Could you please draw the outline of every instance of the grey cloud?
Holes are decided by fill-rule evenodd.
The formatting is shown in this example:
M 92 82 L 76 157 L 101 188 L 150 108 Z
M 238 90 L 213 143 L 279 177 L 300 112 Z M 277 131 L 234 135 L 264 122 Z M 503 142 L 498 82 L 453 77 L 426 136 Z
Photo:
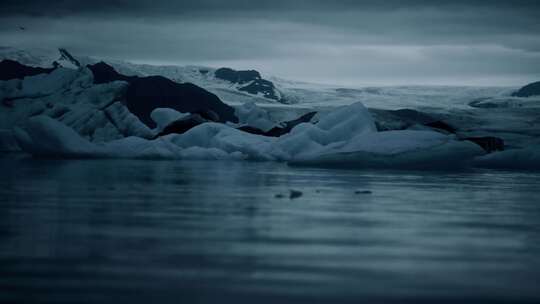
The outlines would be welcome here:
M 58 0 L 54 1 L 42 0 L 25 0 L 24 2 L 15 0 L 3 0 L 0 6 L 3 15 L 17 15 L 47 16 L 95 14 L 99 15 L 108 14 L 131 15 L 148 15 L 157 14 L 161 16 L 168 15 L 185 14 L 205 12 L 246 12 L 305 11 L 316 12 L 363 10 L 378 11 L 387 11 L 407 9 L 415 10 L 419 8 L 456 9 L 470 9 L 485 8 L 505 10 L 523 9 L 529 11 L 537 10 L 540 6 L 537 0 L 516 0 L 512 1 L 502 0 L 456 0 L 452 1 L 442 0 L 388 0 L 384 1 L 374 0 L 340 0 L 336 1 L 316 0 L 283 0 L 265 1 L 231 0 L 227 1 L 215 0 L 182 1 L 172 0 L 96 0 L 92 1 L 80 0 Z
M 50 1 L 19 1 L 5 0 L 0 3 L 0 40 L 7 45 L 27 47 L 66 47 L 75 53 L 152 63 L 228 65 L 239 68 L 257 68 L 284 77 L 331 82 L 340 81 L 350 83 L 372 79 L 402 83 L 434 81 L 435 77 L 466 82 L 495 75 L 511 84 L 540 74 L 540 1 L 326 1 L 319 0 L 233 1 L 209 0 L 187 1 L 142 0 Z M 18 26 L 24 26 L 28 29 L 22 33 Z

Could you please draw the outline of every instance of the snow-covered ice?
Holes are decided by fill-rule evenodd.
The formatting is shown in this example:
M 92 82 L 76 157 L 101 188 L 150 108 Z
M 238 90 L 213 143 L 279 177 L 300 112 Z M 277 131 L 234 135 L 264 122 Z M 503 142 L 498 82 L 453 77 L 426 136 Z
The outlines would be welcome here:
M 172 134 L 152 140 L 132 136 L 103 143 L 92 143 L 67 126 L 47 116 L 32 117 L 24 129 L 18 128 L 15 133 L 21 147 L 26 151 L 38 156 L 71 157 L 155 158 L 190 159 L 243 159 L 289 161 L 296 164 L 327 165 L 344 166 L 349 164 L 358 167 L 387 167 L 394 168 L 409 167 L 435 168 L 444 165 L 461 163 L 484 153 L 482 149 L 473 143 L 459 141 L 452 137 L 433 131 L 413 131 L 409 130 L 385 132 L 378 132 L 368 111 L 360 102 L 352 105 L 341 107 L 322 116 L 317 124 L 304 123 L 297 126 L 290 133 L 278 138 L 267 137 L 246 133 L 224 124 L 206 123 L 195 127 L 183 134 Z
M 102 142 L 129 136 L 152 137 L 154 133 L 126 108 L 121 101 L 127 88 L 127 83 L 119 81 L 103 84 L 93 84 L 93 74 L 86 68 L 76 70 L 63 68 L 59 68 L 49 74 L 42 74 L 25 78 L 21 80 L 0 81 L 0 98 L 4 101 L 8 100 L 12 106 L 0 105 L 0 130 L 10 130 L 14 127 L 24 125 L 31 116 L 44 115 L 54 118 L 72 128 L 83 137 L 94 142 Z
M 190 113 L 182 113 L 173 109 L 167 108 L 157 108 L 152 111 L 150 115 L 152 119 L 157 125 L 156 129 L 158 133 L 170 124 L 175 121 L 181 119 L 190 115 Z
M 422 131 L 404 130 L 402 131 L 391 131 L 370 133 L 358 136 L 341 147 L 335 148 L 325 152 L 298 159 L 293 160 L 292 165 L 302 165 L 347 168 L 362 168 L 425 169 L 453 169 L 462 168 L 469 165 L 475 156 L 486 154 L 479 146 L 467 141 L 458 141 L 447 135 L 431 131 Z
M 38 75 L 19 80 L 0 81 L 0 149 L 17 150 L 16 137 L 26 151 L 57 156 L 83 157 L 140 157 L 188 159 L 252 159 L 286 161 L 298 164 L 319 164 L 347 166 L 354 163 L 356 167 L 373 166 L 392 167 L 443 164 L 465 164 L 474 158 L 473 165 L 485 167 L 537 168 L 539 147 L 536 143 L 540 137 L 540 97 L 518 98 L 510 95 L 518 88 L 418 86 L 342 88 L 337 86 L 302 83 L 275 78 L 270 78 L 288 101 L 295 104 L 285 105 L 239 91 L 229 83 L 214 77 L 213 68 L 190 66 L 186 67 L 142 65 L 119 61 L 107 61 L 124 75 L 161 75 L 180 82 L 192 82 L 218 95 L 225 102 L 234 106 L 240 123 L 233 125 L 207 123 L 197 126 L 183 134 L 172 134 L 152 140 L 166 125 L 187 115 L 170 109 L 157 109 L 150 115 L 159 127 L 151 130 L 129 111 L 122 101 L 128 84 L 121 81 L 94 85 L 92 73 L 86 68 L 76 68 L 71 61 L 47 75 Z M 456 135 L 440 134 L 421 124 L 411 125 L 402 121 L 376 121 L 379 127 L 382 123 L 391 131 L 377 132 L 371 112 L 402 109 L 419 110 L 447 123 L 456 129 Z M 243 132 L 234 128 L 244 124 L 266 131 L 283 121 L 292 120 L 309 111 L 317 111 L 317 124 L 305 123 L 297 126 L 289 133 L 278 138 L 271 138 Z M 35 66 L 50 67 L 53 60 L 60 60 L 57 53 L 43 55 L 4 49 L 0 57 L 14 59 Z M 495 136 L 504 140 L 507 151 L 485 155 L 479 146 L 457 138 Z M 83 65 L 96 62 L 101 59 L 80 56 L 76 58 Z
M 239 120 L 239 125 L 245 125 L 257 128 L 263 131 L 268 131 L 277 124 L 273 121 L 269 114 L 266 110 L 262 108 L 257 106 L 254 102 L 249 102 L 235 107 L 235 113 Z

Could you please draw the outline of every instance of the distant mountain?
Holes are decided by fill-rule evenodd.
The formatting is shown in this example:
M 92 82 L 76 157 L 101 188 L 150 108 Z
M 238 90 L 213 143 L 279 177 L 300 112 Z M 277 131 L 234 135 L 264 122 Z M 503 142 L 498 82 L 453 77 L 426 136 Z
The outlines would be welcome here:
M 272 81 L 264 79 L 258 71 L 252 70 L 244 70 L 238 71 L 228 68 L 215 68 L 196 66 L 159 66 L 116 61 L 105 61 L 121 73 L 126 75 L 145 76 L 163 76 L 180 83 L 193 83 L 210 91 L 226 102 L 235 104 L 248 102 L 267 103 L 290 103 L 281 91 Z
M 241 84 L 241 85 L 261 79 L 261 76 L 259 72 L 255 70 L 243 70 L 239 71 L 229 68 L 218 68 L 214 73 L 215 77 L 224 80 L 228 81 L 232 83 Z
M 103 62 L 92 65 L 88 65 L 94 76 L 94 84 L 100 84 L 109 83 L 118 80 L 125 81 L 129 83 L 126 94 L 126 98 L 125 102 L 130 112 L 134 114 L 144 123 L 152 128 L 156 126 L 150 115 L 153 110 L 157 108 L 170 108 L 185 113 L 193 113 L 209 111 L 216 114 L 218 122 L 238 122 L 238 118 L 235 116 L 233 108 L 225 104 L 215 95 L 191 83 L 178 83 L 162 76 L 129 76 L 123 75 L 115 71 L 113 67 Z
M 279 105 L 285 104 L 299 106 L 328 106 L 345 105 L 360 101 L 370 107 L 393 109 L 405 107 L 432 106 L 436 104 L 446 107 L 469 107 L 470 102 L 479 98 L 492 97 L 507 99 L 517 89 L 513 87 L 466 87 L 444 86 L 420 86 L 346 87 L 295 81 L 264 75 L 257 71 L 253 70 L 236 71 L 229 68 L 214 68 L 202 66 L 184 66 L 137 64 L 124 61 L 83 56 L 71 53 L 67 50 L 22 50 L 6 47 L 0 47 L 0 59 L 11 59 L 32 67 L 50 68 L 55 66 L 55 62 L 63 67 L 75 69 L 79 66 L 84 66 L 104 61 L 122 75 L 143 77 L 150 76 L 162 76 L 178 83 L 192 83 L 218 96 L 220 100 L 229 105 L 239 105 L 252 102 L 262 105 L 266 104 Z M 538 104 L 527 99 L 527 106 Z M 281 117 L 280 120 L 290 120 L 296 117 Z
M 74 55 L 64 48 L 56 50 L 41 50 L 37 49 L 25 50 L 6 47 L 0 49 L 0 59 L 10 59 L 29 66 L 46 68 L 59 67 L 74 69 L 103 61 L 125 76 L 162 76 L 179 83 L 192 83 L 215 94 L 222 100 L 228 103 L 239 104 L 247 102 L 268 103 L 289 103 L 288 100 L 272 81 L 263 79 L 260 73 L 254 70 L 238 71 L 228 68 L 215 68 L 196 66 L 162 66 L 143 64 L 136 64 L 124 61 Z
M 270 81 L 262 78 L 259 72 L 255 70 L 243 70 L 239 71 L 229 68 L 219 68 L 214 73 L 215 77 L 239 85 L 238 90 L 247 92 L 254 95 L 261 95 L 266 98 L 275 100 L 280 102 L 285 103 L 281 93 L 276 88 L 274 84 Z

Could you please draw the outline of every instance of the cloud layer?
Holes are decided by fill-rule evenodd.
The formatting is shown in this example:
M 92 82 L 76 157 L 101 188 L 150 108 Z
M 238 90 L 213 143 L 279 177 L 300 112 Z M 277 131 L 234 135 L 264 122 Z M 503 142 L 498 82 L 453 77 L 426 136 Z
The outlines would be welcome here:
M 390 1 L 310 1 L 306 0 L 284 1 L 226 1 L 210 0 L 188 1 L 126 1 L 122 0 L 94 1 L 19 1 L 3 0 L 0 5 L 0 38 L 3 45 L 21 47 L 66 47 L 75 53 L 159 64 L 202 64 L 216 66 L 228 65 L 238 68 L 256 68 L 266 73 L 292 79 L 351 85 L 378 84 L 446 84 L 517 85 L 540 78 L 540 1 Z M 21 32 L 20 25 L 27 29 Z

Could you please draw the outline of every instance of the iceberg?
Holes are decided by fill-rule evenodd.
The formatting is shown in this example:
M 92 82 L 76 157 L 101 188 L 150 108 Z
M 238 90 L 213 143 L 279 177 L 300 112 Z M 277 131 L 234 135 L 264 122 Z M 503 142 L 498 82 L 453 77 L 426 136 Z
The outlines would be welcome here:
M 128 109 L 121 101 L 127 89 L 127 82 L 117 81 L 104 84 L 93 84 L 93 76 L 89 69 L 83 68 L 76 70 L 61 68 L 57 68 L 49 74 L 42 74 L 26 77 L 22 80 L 16 79 L 5 81 L 0 81 L 0 99 L 4 100 L 0 108 L 0 129 L 10 130 L 14 127 L 21 127 L 32 117 L 39 115 L 45 115 L 61 122 L 70 127 L 83 137 L 92 142 L 104 142 L 128 136 L 137 136 L 150 139 L 155 134 L 135 116 Z
M 152 120 L 156 123 L 156 133 L 158 133 L 164 129 L 173 122 L 186 117 L 190 115 L 190 113 L 183 113 L 170 108 L 156 108 L 151 112 L 150 116 Z
M 265 110 L 259 107 L 253 102 L 249 102 L 235 108 L 235 115 L 238 117 L 240 125 L 244 125 L 256 128 L 261 130 L 265 132 L 268 131 L 276 125 L 276 122 L 272 121 L 268 112 Z
M 42 115 L 30 118 L 25 126 L 25 130 L 17 127 L 14 130 L 14 134 L 20 147 L 25 151 L 35 156 L 46 157 L 102 157 L 102 152 L 98 147 L 82 137 L 70 127 L 47 116 Z
M 465 141 L 460 141 L 440 133 L 431 131 L 402 130 L 404 131 L 391 131 L 363 134 L 340 146 L 336 146 L 327 151 L 295 159 L 291 163 L 291 165 L 345 168 L 357 169 L 366 168 L 418 169 L 453 169 L 466 167 L 470 164 L 474 157 L 485 154 L 482 148 L 472 143 Z
M 534 144 L 526 148 L 520 149 L 513 149 L 489 154 L 475 158 L 474 163 L 475 166 L 483 168 L 495 169 L 516 170 L 540 170 L 540 144 Z
M 82 137 L 71 128 L 60 122 L 47 116 L 41 115 L 29 119 L 24 128 L 14 128 L 14 135 L 20 147 L 25 151 L 37 157 L 68 158 L 123 158 L 146 159 L 242 159 L 246 158 L 242 153 L 233 147 L 229 148 L 230 154 L 224 149 L 219 149 L 210 144 L 204 147 L 198 142 L 193 142 L 191 146 L 183 148 L 175 143 L 172 139 L 183 140 L 173 135 L 150 140 L 135 136 L 131 136 L 103 143 L 93 143 Z M 192 132 L 208 135 L 208 130 L 217 125 L 235 131 L 235 129 L 219 124 L 208 124 L 199 128 L 203 130 L 197 131 L 195 127 Z M 215 146 L 225 146 L 219 141 L 215 141 Z M 197 136 L 183 139 L 188 142 Z
M 280 137 L 268 137 L 247 133 L 225 124 L 210 122 L 199 125 L 182 134 L 171 134 L 153 139 L 130 136 L 102 143 L 92 143 L 61 122 L 44 115 L 31 118 L 26 126 L 15 130 L 15 136 L 22 149 L 36 156 L 59 157 L 160 158 L 173 159 L 245 159 L 271 161 L 284 161 L 294 165 L 345 167 L 421 168 L 429 169 L 460 166 L 485 152 L 477 145 L 464 141 L 458 141 L 455 137 L 432 131 L 418 131 L 410 130 L 378 132 L 368 110 L 360 103 L 344 106 L 321 116 L 317 124 L 305 123 L 299 124 L 287 134 Z M 160 122 L 180 114 L 165 110 L 160 110 L 153 115 Z

